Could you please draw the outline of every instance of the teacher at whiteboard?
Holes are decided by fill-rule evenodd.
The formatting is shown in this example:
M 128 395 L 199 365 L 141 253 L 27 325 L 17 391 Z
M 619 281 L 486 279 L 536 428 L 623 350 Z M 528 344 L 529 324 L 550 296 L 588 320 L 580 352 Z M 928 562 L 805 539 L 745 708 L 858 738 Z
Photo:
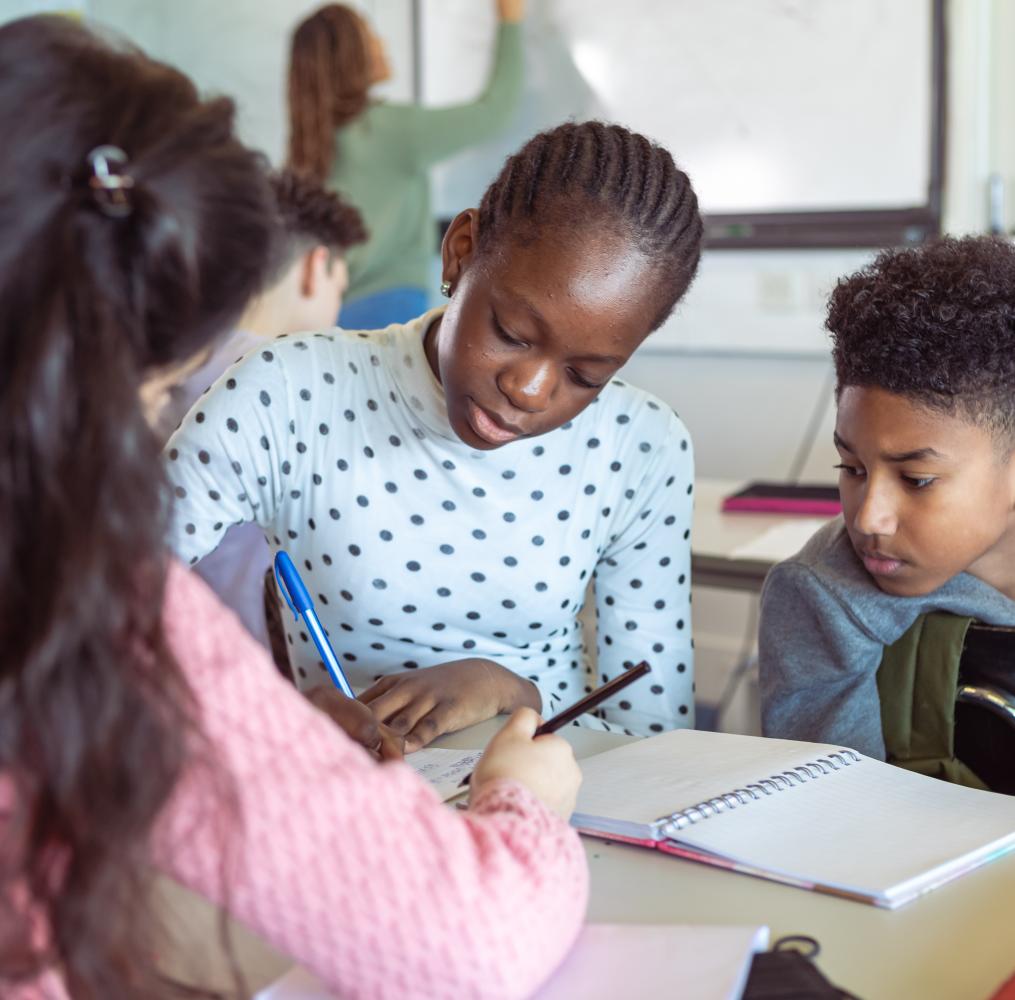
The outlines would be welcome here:
M 521 26 L 526 0 L 496 0 L 499 23 L 492 72 L 483 93 L 473 103 L 438 109 L 371 99 L 370 88 L 391 76 L 384 45 L 361 16 L 344 4 L 327 4 L 300 23 L 293 34 L 289 66 L 290 164 L 341 192 L 362 213 L 369 240 L 348 252 L 349 285 L 339 323 L 347 329 L 375 329 L 414 318 L 426 310 L 432 258 L 435 251 L 435 224 L 431 214 L 428 170 L 433 164 L 469 146 L 494 136 L 508 121 L 520 98 L 523 68 Z

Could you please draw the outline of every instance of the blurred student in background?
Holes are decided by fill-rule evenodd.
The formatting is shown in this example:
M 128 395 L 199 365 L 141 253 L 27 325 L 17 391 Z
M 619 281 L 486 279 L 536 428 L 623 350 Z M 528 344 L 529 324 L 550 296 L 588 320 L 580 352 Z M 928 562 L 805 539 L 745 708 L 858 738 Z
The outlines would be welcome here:
M 432 261 L 437 248 L 436 225 L 431 213 L 428 170 L 434 163 L 493 136 L 509 122 L 522 90 L 523 63 L 521 25 L 526 0 L 496 0 L 500 21 L 491 76 L 482 95 L 473 103 L 433 110 L 414 104 L 397 104 L 370 99 L 370 88 L 391 76 L 383 44 L 357 12 L 342 4 L 327 4 L 302 22 L 293 34 L 289 73 L 290 165 L 341 191 L 362 214 L 370 237 L 349 253 L 349 287 L 339 324 L 348 329 L 373 329 L 416 318 L 427 309 Z
M 358 211 L 308 177 L 286 169 L 271 176 L 278 225 L 276 229 L 265 287 L 248 305 L 233 332 L 212 349 L 176 371 L 154 379 L 146 386 L 145 396 L 151 419 L 161 440 L 166 440 L 196 402 L 230 365 L 266 341 L 283 334 L 326 328 L 335 322 L 348 280 L 345 252 L 367 237 Z M 271 553 L 260 531 L 251 525 L 225 524 L 223 539 L 214 553 L 195 569 L 239 616 L 250 633 L 264 645 L 269 645 L 263 598 L 263 576 L 271 564 Z

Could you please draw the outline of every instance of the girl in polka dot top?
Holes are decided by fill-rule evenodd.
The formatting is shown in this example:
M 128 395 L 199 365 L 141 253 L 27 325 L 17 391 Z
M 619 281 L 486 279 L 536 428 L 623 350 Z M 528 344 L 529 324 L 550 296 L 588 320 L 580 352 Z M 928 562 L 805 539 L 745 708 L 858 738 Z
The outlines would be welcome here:
M 606 706 L 600 724 L 642 734 L 693 723 L 689 571 L 693 460 L 686 428 L 667 407 L 613 376 L 648 334 L 665 320 L 694 277 L 702 226 L 690 183 L 665 150 L 616 125 L 568 124 L 537 136 L 509 160 L 479 206 L 456 217 L 442 243 L 444 290 L 451 303 L 409 324 L 371 333 L 336 330 L 283 338 L 245 357 L 200 399 L 167 447 L 169 473 L 177 497 L 172 545 L 191 565 L 215 548 L 230 525 L 256 520 L 275 549 L 286 548 L 300 568 L 340 658 L 361 698 L 414 749 L 437 736 L 525 704 L 549 714 L 644 658 L 654 667 L 651 676 Z M 329 682 L 306 631 L 288 626 L 288 651 L 299 686 L 310 691 Z M 596 677 L 588 677 L 578 614 L 593 579 L 597 614 Z

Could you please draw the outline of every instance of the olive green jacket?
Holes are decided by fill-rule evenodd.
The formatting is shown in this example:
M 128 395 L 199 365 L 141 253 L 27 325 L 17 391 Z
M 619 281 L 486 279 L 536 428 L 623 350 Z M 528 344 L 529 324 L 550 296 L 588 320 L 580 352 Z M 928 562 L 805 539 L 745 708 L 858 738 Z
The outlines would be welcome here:
M 877 675 L 877 683 L 881 706 L 881 719 L 888 762 L 937 778 L 981 789 L 988 788 L 971 769 L 954 756 L 955 709 L 960 661 L 970 617 L 934 612 L 921 615 L 901 638 L 885 648 Z

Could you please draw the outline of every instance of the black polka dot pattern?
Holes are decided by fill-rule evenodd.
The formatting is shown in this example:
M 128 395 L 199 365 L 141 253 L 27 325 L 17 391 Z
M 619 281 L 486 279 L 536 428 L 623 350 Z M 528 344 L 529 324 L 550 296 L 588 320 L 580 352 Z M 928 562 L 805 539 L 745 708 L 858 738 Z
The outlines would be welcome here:
M 377 333 L 312 335 L 281 339 L 250 354 L 201 400 L 202 419 L 186 419 L 167 448 L 167 469 L 174 493 L 173 547 L 186 563 L 205 556 L 233 523 L 255 519 L 296 560 L 328 631 L 355 687 L 367 687 L 377 677 L 470 656 L 492 659 L 537 683 L 547 713 L 578 699 L 587 688 L 646 658 L 654 672 L 604 708 L 601 721 L 584 722 L 643 734 L 693 723 L 689 571 L 693 465 L 686 430 L 673 413 L 641 392 L 614 379 L 588 408 L 556 432 L 478 453 L 454 436 L 421 348 L 422 330 L 411 325 Z M 593 576 L 598 624 L 595 643 L 596 677 L 587 676 L 581 627 L 576 617 Z M 290 656 L 301 686 L 320 683 L 320 659 L 312 643 L 291 627 Z

